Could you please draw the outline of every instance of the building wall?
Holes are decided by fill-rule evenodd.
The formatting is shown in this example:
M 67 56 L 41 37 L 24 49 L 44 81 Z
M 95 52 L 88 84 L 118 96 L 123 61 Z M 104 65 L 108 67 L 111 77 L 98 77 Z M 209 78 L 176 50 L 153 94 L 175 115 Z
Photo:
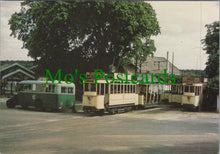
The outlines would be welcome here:
M 168 61 L 167 63 L 167 59 L 163 57 L 147 57 L 146 61 L 143 63 L 142 64 L 141 69 L 141 73 L 149 73 L 162 74 L 164 73 L 164 69 L 167 69 L 167 73 L 171 74 L 172 72 L 172 63 Z M 173 66 L 173 74 L 177 75 L 181 75 L 181 71 L 174 65 Z M 141 68 L 138 68 L 138 73 L 140 69 Z

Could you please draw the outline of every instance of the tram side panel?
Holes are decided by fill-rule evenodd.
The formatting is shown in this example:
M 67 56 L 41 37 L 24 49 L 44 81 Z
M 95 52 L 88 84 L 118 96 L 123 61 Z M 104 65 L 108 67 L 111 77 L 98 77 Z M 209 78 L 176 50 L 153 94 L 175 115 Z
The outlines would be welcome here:
M 85 111 L 89 111 L 93 112 L 99 110 L 104 110 L 104 95 L 96 95 L 96 92 L 85 92 L 83 96 L 83 104 L 82 104 L 84 112 Z
M 137 106 L 138 104 L 138 95 L 133 93 L 127 93 L 129 94 L 124 93 L 126 94 L 110 94 L 109 97 L 109 107 L 118 106 L 118 107 L 122 106 L 120 107 L 127 106 Z
M 180 103 L 181 105 L 182 99 L 182 95 L 180 94 L 170 94 L 169 97 L 169 102 L 172 103 L 170 102 Z

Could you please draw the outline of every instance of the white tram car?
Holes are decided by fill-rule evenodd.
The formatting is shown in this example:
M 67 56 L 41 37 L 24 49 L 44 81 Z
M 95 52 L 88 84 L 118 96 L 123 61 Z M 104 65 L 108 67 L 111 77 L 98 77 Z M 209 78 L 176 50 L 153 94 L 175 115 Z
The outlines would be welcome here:
M 101 80 L 97 80 L 97 84 L 96 84 L 92 81 L 87 83 L 83 85 L 83 99 L 82 103 L 83 111 L 86 112 L 97 112 L 102 113 L 106 111 L 113 114 L 121 112 L 125 112 L 134 109 L 152 107 L 156 107 L 159 103 L 162 91 L 162 85 L 156 84 L 151 85 L 149 84 L 134 84 L 130 82 L 129 84 L 123 83 L 124 84 L 119 84 L 115 82 L 111 84 L 107 84 L 105 80 L 99 79 Z
M 107 84 L 105 80 L 98 80 L 96 85 L 94 82 L 87 82 L 87 83 L 83 85 L 83 101 L 82 105 L 84 112 L 99 112 L 103 113 L 103 112 L 107 111 L 113 114 L 116 113 L 120 112 L 120 110 L 128 111 L 135 107 L 138 107 L 139 103 L 138 99 L 137 86 L 136 84 L 116 84 L 118 83 Z
M 177 103 L 181 104 L 182 107 L 192 108 L 197 109 L 199 109 L 200 106 L 203 102 L 203 93 L 205 86 L 201 83 L 196 83 L 188 84 L 185 83 L 181 84 L 177 84 L 171 85 L 171 87 L 168 98 L 169 98 L 169 103 Z
M 200 106 L 203 102 L 203 91 L 205 88 L 202 83 L 193 83 L 195 84 L 186 85 L 188 84 L 183 84 L 183 92 L 181 104 L 184 107 L 191 107 L 195 109 L 199 109 Z

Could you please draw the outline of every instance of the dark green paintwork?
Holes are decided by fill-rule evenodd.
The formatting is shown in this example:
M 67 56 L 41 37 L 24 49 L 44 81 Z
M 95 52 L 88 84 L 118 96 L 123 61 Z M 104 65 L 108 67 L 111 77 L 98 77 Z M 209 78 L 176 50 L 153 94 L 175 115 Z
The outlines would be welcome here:
M 36 102 L 37 103 L 41 102 L 42 104 L 42 108 L 49 109 L 65 109 L 73 107 L 75 104 L 75 95 L 67 94 L 61 94 L 43 93 L 34 93 L 28 92 L 30 93 L 24 92 L 20 92 L 17 96 L 17 104 L 21 105 L 25 107 L 26 106 L 36 106 Z M 61 105 L 60 103 L 62 102 L 63 104 Z M 58 108 L 61 107 L 63 108 Z

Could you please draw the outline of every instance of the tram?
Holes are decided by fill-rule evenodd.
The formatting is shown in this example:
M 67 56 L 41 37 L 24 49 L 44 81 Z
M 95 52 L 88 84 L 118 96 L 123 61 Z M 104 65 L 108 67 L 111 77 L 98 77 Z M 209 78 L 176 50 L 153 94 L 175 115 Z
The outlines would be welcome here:
M 116 80 L 113 84 L 108 84 L 107 85 L 106 80 L 102 79 L 97 80 L 97 84 L 96 85 L 92 79 L 91 80 L 87 80 L 88 82 L 83 85 L 83 99 L 82 103 L 83 111 L 88 113 L 93 112 L 105 113 L 106 111 L 112 114 L 129 111 L 133 109 L 145 108 L 158 106 L 158 104 L 161 98 L 162 89 L 162 85 L 156 84 L 133 84 L 132 82 L 126 83 L 127 82 L 118 84 Z M 108 83 L 112 82 L 111 78 Z M 93 76 L 87 75 L 91 78 Z M 116 75 L 118 73 L 115 73 L 115 77 Z
M 67 83 L 63 82 L 62 81 L 60 85 L 57 80 L 53 83 L 49 80 L 47 85 L 45 81 L 31 80 L 25 80 L 27 81 L 22 81 L 18 83 L 17 94 L 7 101 L 6 104 L 8 108 L 13 108 L 17 105 L 21 105 L 24 108 L 28 108 L 29 106 L 33 106 L 42 110 L 46 109 L 59 110 L 70 108 L 74 110 L 75 112 L 74 104 L 75 106 L 75 86 L 72 82 L 72 84 L 65 84 Z
M 200 106 L 203 102 L 204 100 L 203 93 L 205 88 L 206 88 L 203 83 L 183 83 L 181 84 L 177 84 L 171 85 L 171 86 L 168 97 L 169 103 L 174 104 L 172 103 L 176 103 L 180 105 L 184 108 L 192 108 L 196 110 L 198 110 Z
M 198 110 L 200 106 L 203 102 L 203 92 L 205 88 L 205 86 L 201 83 L 195 83 L 191 84 L 183 84 L 183 92 L 181 104 L 184 107 L 188 107 L 193 108 Z
M 113 114 L 118 113 L 122 111 L 129 111 L 133 108 L 138 107 L 138 102 L 137 85 L 135 84 L 125 84 L 127 83 L 119 84 L 115 83 L 109 84 L 107 84 L 105 80 L 98 80 L 96 85 L 94 82 L 87 82 L 87 83 L 83 85 L 83 100 L 82 105 L 84 112 L 96 112 L 103 113 L 106 111 Z

